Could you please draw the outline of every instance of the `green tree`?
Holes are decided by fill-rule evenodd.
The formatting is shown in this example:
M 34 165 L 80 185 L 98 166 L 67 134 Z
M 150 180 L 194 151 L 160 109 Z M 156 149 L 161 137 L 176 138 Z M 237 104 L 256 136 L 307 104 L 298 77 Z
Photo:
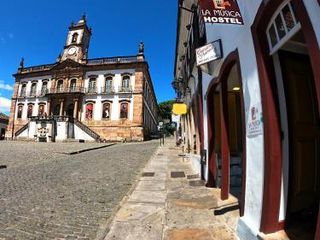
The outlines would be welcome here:
M 159 117 L 159 121 L 162 121 L 166 119 L 169 119 L 171 123 L 171 121 L 172 107 L 175 102 L 175 100 L 169 100 L 167 101 L 166 101 L 159 103 L 159 114 L 158 112 Z
M 173 104 L 177 101 L 173 100 L 170 100 L 159 103 L 159 114 L 158 112 L 159 120 L 160 122 L 164 122 L 163 129 L 164 133 L 167 135 L 173 134 L 175 130 L 171 123 L 172 119 L 171 120 L 172 112 L 172 108 Z

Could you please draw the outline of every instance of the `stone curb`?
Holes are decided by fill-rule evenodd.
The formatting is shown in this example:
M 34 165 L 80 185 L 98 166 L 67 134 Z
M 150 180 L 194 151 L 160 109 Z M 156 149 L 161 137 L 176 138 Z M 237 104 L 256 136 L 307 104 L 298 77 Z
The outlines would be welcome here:
M 68 155 L 74 155 L 79 154 L 84 152 L 96 150 L 109 147 L 117 144 L 115 143 L 111 143 L 113 144 L 109 144 L 97 147 L 83 149 L 75 151 L 69 152 L 54 152 L 56 153 Z
M 121 208 L 128 200 L 131 195 L 134 191 L 138 185 L 140 179 L 142 175 L 144 169 L 147 164 L 155 157 L 156 157 L 160 148 L 160 146 L 158 146 L 154 153 L 146 163 L 144 166 L 142 166 L 133 183 L 131 187 L 122 199 L 118 204 L 119 205 L 115 206 L 111 213 L 109 218 L 108 219 L 105 223 L 101 225 L 97 233 L 95 240 L 104 240 L 109 232 L 111 228 L 111 225 L 116 215 Z

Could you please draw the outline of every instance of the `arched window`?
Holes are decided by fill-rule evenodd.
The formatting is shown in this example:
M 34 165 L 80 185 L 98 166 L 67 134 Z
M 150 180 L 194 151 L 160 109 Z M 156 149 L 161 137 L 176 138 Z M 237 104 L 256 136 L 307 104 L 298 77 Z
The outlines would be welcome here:
M 43 103 L 39 104 L 38 112 L 38 116 L 43 117 L 45 114 L 45 105 L 46 104 Z
M 271 54 L 272 54 L 280 48 L 283 44 L 285 42 L 293 36 L 301 27 L 301 26 L 296 17 L 291 3 L 290 1 L 280 9 L 279 8 L 278 13 L 274 14 L 274 17 L 273 17 L 271 22 L 268 27 L 267 32 L 268 41 Z
M 75 92 L 76 90 L 76 84 L 77 80 L 76 79 L 72 79 L 70 83 L 70 92 Z
M 88 93 L 95 93 L 96 91 L 96 78 L 90 78 L 89 83 L 88 89 Z
M 58 80 L 57 85 L 57 91 L 58 93 L 63 92 L 63 80 Z
M 44 80 L 43 79 L 41 90 L 41 95 L 45 95 L 47 92 L 48 82 Z
M 31 92 L 30 96 L 36 96 L 37 83 L 35 81 L 33 84 L 32 82 L 31 88 Z
M 79 35 L 77 34 L 79 33 L 74 33 L 72 36 L 72 43 L 76 43 Z
M 125 119 L 129 118 L 128 117 L 128 106 L 129 106 L 128 102 L 121 102 L 120 107 L 120 118 Z
M 27 96 L 26 95 L 26 84 L 23 84 L 21 88 L 20 96 L 23 97 Z
M 130 90 L 130 76 L 126 76 L 128 75 L 124 76 L 123 75 L 122 81 L 122 85 L 121 92 L 129 92 Z
M 109 77 L 106 77 L 105 82 L 105 91 L 106 93 L 110 93 L 113 92 L 113 79 L 110 75 Z
M 111 103 L 107 102 L 103 104 L 103 108 L 101 109 L 103 109 L 102 116 L 103 119 L 110 119 L 111 117 Z
M 22 118 L 23 108 L 23 104 L 18 106 L 17 118 L 20 119 Z
M 86 106 L 86 116 L 85 116 L 87 120 L 91 120 L 93 116 L 93 105 L 94 107 L 93 103 L 87 103 Z
M 31 104 L 28 105 L 27 113 L 27 117 L 30 118 L 32 117 L 33 113 L 33 105 Z

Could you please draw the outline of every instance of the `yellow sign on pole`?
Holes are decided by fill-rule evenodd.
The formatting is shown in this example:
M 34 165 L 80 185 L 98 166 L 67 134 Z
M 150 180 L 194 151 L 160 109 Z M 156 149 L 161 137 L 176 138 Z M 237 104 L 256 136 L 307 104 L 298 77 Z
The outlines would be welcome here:
M 182 115 L 187 113 L 187 105 L 183 103 L 175 103 L 173 104 L 173 108 L 172 110 L 173 114 L 178 115 Z

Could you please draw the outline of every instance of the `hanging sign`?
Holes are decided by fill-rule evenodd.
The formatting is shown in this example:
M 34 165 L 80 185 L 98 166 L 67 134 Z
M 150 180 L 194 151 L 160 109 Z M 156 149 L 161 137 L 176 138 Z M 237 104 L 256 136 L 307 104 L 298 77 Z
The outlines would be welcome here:
M 215 41 L 206 45 L 196 49 L 196 56 L 197 66 L 199 66 L 212 61 L 223 58 L 222 57 L 222 47 L 221 40 L 216 40 L 218 41 Z
M 187 113 L 187 105 L 183 103 L 174 103 L 173 106 L 172 113 L 176 115 L 182 115 Z
M 210 23 L 215 24 L 213 23 L 222 24 L 228 24 L 243 25 L 243 19 L 238 5 L 237 0 L 200 0 L 200 6 L 202 15 L 205 23 Z
M 263 118 L 261 109 L 260 104 L 255 104 L 257 105 L 251 105 L 247 117 L 247 136 L 248 138 L 252 138 L 257 136 L 262 135 L 263 131 Z

